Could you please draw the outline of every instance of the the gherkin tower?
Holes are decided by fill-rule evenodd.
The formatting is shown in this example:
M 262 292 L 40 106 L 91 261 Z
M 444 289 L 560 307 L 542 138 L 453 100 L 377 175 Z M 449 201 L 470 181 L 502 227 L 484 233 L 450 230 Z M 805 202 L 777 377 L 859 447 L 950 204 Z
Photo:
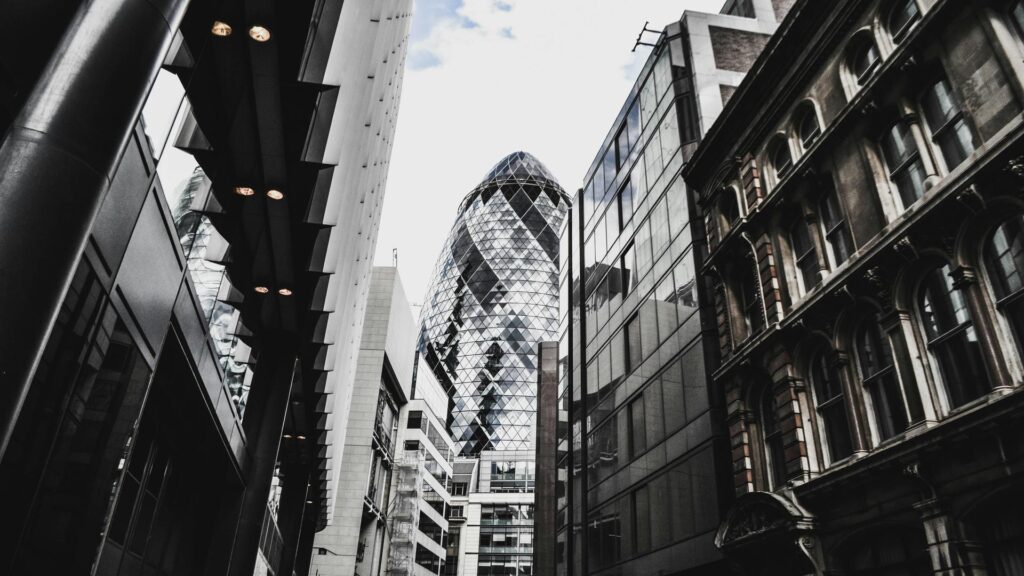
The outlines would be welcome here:
M 547 169 L 532 154 L 516 152 L 502 159 L 460 204 L 457 218 L 439 257 L 422 312 L 419 351 L 441 381 L 450 386 L 452 435 L 463 456 L 476 455 L 485 450 L 527 450 L 533 448 L 537 378 L 536 351 L 538 342 L 557 340 L 558 308 L 558 234 L 567 210 L 568 197 Z

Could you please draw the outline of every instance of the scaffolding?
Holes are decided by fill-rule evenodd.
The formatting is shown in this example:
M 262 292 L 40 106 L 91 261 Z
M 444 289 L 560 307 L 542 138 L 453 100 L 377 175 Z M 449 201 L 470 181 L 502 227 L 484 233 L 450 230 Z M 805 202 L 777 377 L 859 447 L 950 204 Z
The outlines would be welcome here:
M 423 489 L 422 485 L 425 456 L 424 450 L 405 451 L 395 464 L 396 476 L 396 489 L 389 516 L 391 544 L 387 572 L 387 576 L 413 576 L 415 568 L 416 540 L 419 520 L 419 503 L 423 497 Z

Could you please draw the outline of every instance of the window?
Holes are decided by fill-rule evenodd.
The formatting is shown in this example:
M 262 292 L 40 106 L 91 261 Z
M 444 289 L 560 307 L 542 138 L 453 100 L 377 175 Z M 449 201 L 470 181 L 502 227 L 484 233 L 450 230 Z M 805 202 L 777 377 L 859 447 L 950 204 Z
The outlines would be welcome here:
M 883 136 L 881 143 L 884 158 L 888 168 L 889 179 L 896 187 L 905 209 L 910 206 L 923 196 L 925 189 L 925 172 L 918 149 L 908 125 L 902 121 L 897 121 Z
M 830 188 L 819 201 L 819 214 L 828 253 L 833 268 L 837 267 L 848 259 L 853 251 L 853 245 L 838 195 L 834 188 Z
M 452 496 L 467 496 L 468 487 L 467 483 L 461 482 L 456 482 L 452 484 Z
M 618 198 L 618 205 L 621 218 L 620 223 L 620 229 L 629 221 L 632 216 L 634 209 L 634 203 L 633 196 L 634 194 L 632 182 L 628 179 L 619 193 Z
M 422 411 L 410 411 L 408 414 L 407 425 L 407 429 L 421 429 L 423 422 Z
M 920 13 L 915 0 L 899 0 L 889 14 L 888 23 L 888 29 L 894 40 L 898 43 L 920 18 Z
M 820 135 L 821 131 L 816 112 L 812 104 L 807 103 L 803 106 L 798 116 L 797 130 L 802 145 L 805 150 L 811 147 Z
M 857 336 L 857 351 L 859 359 L 862 386 L 868 393 L 873 410 L 878 435 L 881 440 L 886 440 L 907 429 L 908 422 L 901 389 L 894 365 L 892 353 L 889 343 L 880 330 L 877 315 L 872 315 L 861 327 Z
M 634 400 L 628 407 L 629 429 L 630 459 L 635 458 L 643 452 L 647 446 L 644 405 L 642 396 Z
M 771 155 L 771 161 L 776 174 L 777 180 L 781 181 L 790 170 L 793 164 L 791 155 L 787 143 L 784 138 L 778 138 L 775 143 Z
M 825 352 L 821 352 L 815 358 L 812 364 L 812 381 L 817 411 L 820 421 L 820 426 L 825 436 L 824 443 L 828 447 L 829 460 L 834 463 L 851 455 L 853 451 L 847 415 L 844 391 L 835 365 L 830 362 Z
M 952 170 L 966 159 L 975 149 L 974 138 L 965 120 L 961 109 L 957 103 L 948 80 L 942 77 L 926 90 L 921 99 L 920 104 L 933 141 L 940 151 L 948 169 Z
M 988 269 L 997 299 L 997 306 L 1012 326 L 1020 349 L 1024 340 L 1024 298 L 1020 298 L 1024 293 L 1024 216 L 1018 215 L 999 226 L 986 246 L 986 256 Z
M 717 204 L 719 236 L 723 237 L 730 231 L 740 217 L 736 190 L 731 187 L 726 187 L 719 192 Z
M 616 152 L 613 146 L 607 150 L 603 160 L 602 168 L 603 172 L 603 183 L 601 187 L 597 189 L 597 199 L 603 199 L 605 190 L 614 182 L 617 171 L 617 165 Z
M 931 270 L 922 283 L 919 304 L 920 312 L 927 336 L 929 350 L 933 359 L 938 365 L 951 407 L 958 407 L 982 395 L 989 387 L 989 380 L 982 360 L 980 346 L 964 296 L 953 284 L 949 264 Z
M 625 328 L 626 338 L 624 339 L 625 349 L 625 359 L 626 361 L 625 372 L 628 373 L 637 368 L 640 364 L 642 360 L 642 354 L 640 334 L 640 323 L 639 316 L 635 315 L 627 322 Z
M 760 290 L 758 284 L 757 264 L 753 257 L 745 262 L 747 269 L 741 278 L 740 301 L 747 328 L 747 337 L 751 337 L 761 332 L 764 328 L 766 323 L 760 298 Z
M 766 477 L 770 484 L 769 488 L 774 489 L 782 486 L 786 483 L 785 455 L 782 435 L 774 405 L 774 394 L 771 384 L 764 386 L 760 400 L 760 419 L 767 463 Z
M 408 440 L 404 442 L 404 450 L 409 451 L 418 451 L 420 447 L 419 441 L 415 440 Z
M 1013 5 L 1010 11 L 1010 15 L 1018 35 L 1024 36 L 1024 2 L 1017 0 Z
M 625 249 L 621 258 L 621 281 L 624 295 L 631 293 L 637 285 L 636 265 L 634 244 L 630 243 Z
M 798 217 L 790 228 L 790 239 L 795 264 L 798 271 L 798 277 L 801 294 L 818 285 L 820 271 L 816 251 L 809 235 L 807 223 L 802 217 Z
M 850 54 L 848 63 L 850 70 L 856 79 L 858 84 L 864 84 L 873 73 L 877 67 L 879 62 L 879 55 L 876 47 L 871 37 L 865 36 L 861 40 L 854 48 Z

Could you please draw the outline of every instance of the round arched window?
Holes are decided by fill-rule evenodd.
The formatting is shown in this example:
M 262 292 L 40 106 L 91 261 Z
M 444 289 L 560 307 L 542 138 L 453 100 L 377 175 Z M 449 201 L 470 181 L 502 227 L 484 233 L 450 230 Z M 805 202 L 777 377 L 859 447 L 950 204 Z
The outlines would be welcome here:
M 809 148 L 817 139 L 821 132 L 816 112 L 811 104 L 807 104 L 802 107 L 797 119 L 797 130 L 802 145 L 804 149 Z
M 863 84 L 871 75 L 877 67 L 880 57 L 874 42 L 869 38 L 865 37 L 857 44 L 854 47 L 850 53 L 848 62 L 850 70 L 856 78 L 859 84 Z
M 889 32 L 895 41 L 899 42 L 912 27 L 915 22 L 920 18 L 920 13 L 915 0 L 900 0 L 893 8 L 889 15 L 887 24 Z
M 782 180 L 792 167 L 793 163 L 791 154 L 786 142 L 782 137 L 776 140 L 772 150 L 771 159 L 778 180 Z

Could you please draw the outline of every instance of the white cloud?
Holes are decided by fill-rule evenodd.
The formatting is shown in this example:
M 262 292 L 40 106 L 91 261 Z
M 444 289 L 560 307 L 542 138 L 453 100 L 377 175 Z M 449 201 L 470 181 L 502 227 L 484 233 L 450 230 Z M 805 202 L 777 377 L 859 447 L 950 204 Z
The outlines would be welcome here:
M 430 13 L 429 26 L 417 26 L 419 37 L 411 39 L 410 66 L 407 70 L 378 247 L 377 264 L 390 265 L 393 247 L 399 250 L 399 269 L 412 302 L 421 302 L 438 253 L 453 221 L 458 204 L 496 162 L 512 151 L 527 150 L 547 165 L 570 195 L 574 195 L 650 49 L 640 47 L 634 55 L 630 50 L 645 21 L 658 28 L 679 18 L 684 10 L 719 11 L 723 0 L 462 0 L 417 0 L 417 14 Z

